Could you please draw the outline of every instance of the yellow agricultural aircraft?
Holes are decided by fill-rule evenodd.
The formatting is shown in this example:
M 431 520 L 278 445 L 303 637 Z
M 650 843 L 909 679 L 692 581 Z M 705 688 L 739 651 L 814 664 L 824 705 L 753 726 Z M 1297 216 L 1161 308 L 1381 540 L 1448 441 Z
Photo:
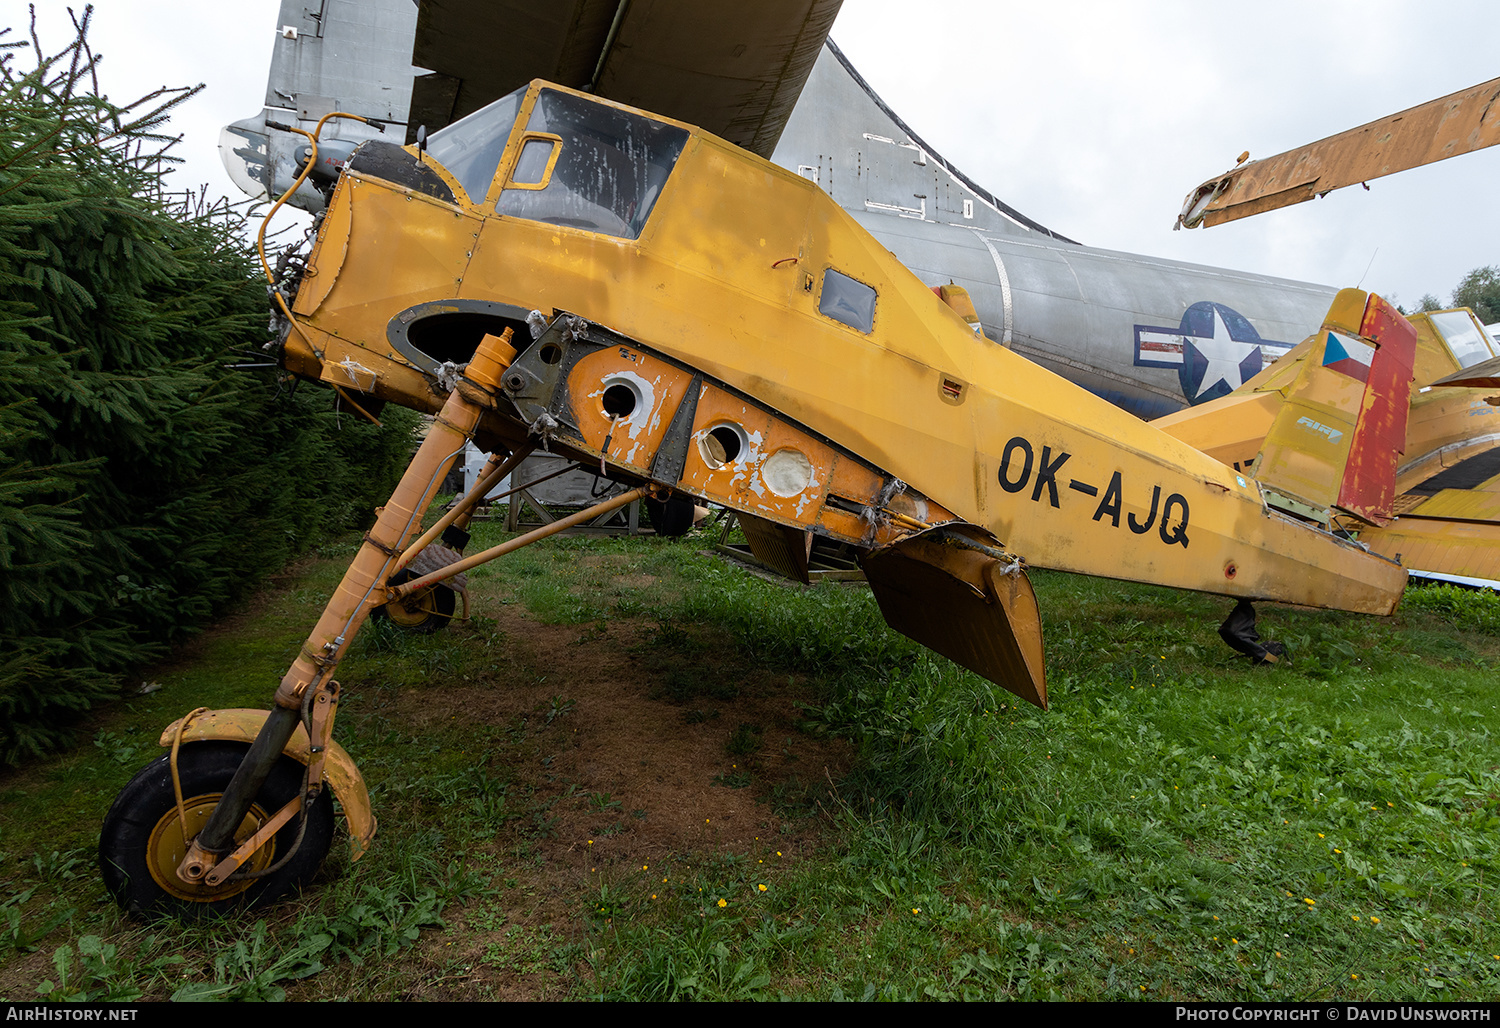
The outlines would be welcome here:
M 1418 334 L 1411 408 L 1390 514 L 1360 533 L 1361 542 L 1412 569 L 1412 575 L 1493 587 L 1500 578 L 1500 427 L 1500 361 L 1488 329 L 1466 309 L 1418 313 L 1410 319 Z M 1500 119 L 1495 113 L 1500 77 L 1268 158 L 1246 162 L 1205 182 L 1188 194 L 1175 227 L 1208 227 L 1321 197 L 1335 189 L 1419 167 L 1500 144 Z M 1238 468 L 1250 466 L 1310 352 L 1303 343 L 1225 397 L 1154 421 L 1158 427 Z
M 1417 313 L 1407 319 L 1416 331 L 1412 392 L 1405 436 L 1391 453 L 1400 452 L 1390 500 L 1343 526 L 1358 532 L 1360 542 L 1427 577 L 1470 584 L 1491 584 L 1500 578 L 1500 413 L 1500 360 L 1491 356 L 1485 329 L 1468 309 Z M 1296 382 L 1319 356 L 1316 336 L 1297 347 L 1228 396 L 1152 422 L 1157 427 L 1236 468 L 1255 467 L 1260 481 L 1269 482 L 1276 473 L 1255 463 L 1269 441 L 1281 434 L 1296 400 Z
M 812 182 L 693 126 L 538 80 L 413 146 L 365 142 L 341 168 L 307 262 L 275 279 L 278 360 L 290 374 L 327 383 L 366 412 L 389 401 L 435 415 L 424 442 L 275 694 L 271 710 L 195 711 L 164 730 L 170 752 L 125 786 L 105 821 L 100 851 L 108 888 L 130 911 L 196 914 L 282 893 L 315 872 L 333 836 L 330 791 L 342 801 L 356 858 L 372 843 L 376 824 L 359 770 L 332 737 L 340 692 L 334 673 L 362 625 L 375 610 L 418 626 L 453 614 L 466 570 L 640 497 L 686 497 L 737 511 L 758 556 L 801 578 L 814 535 L 853 546 L 885 618 L 898 630 L 1040 706 L 1047 702 L 1041 618 L 1025 569 L 1038 566 L 1222 594 L 1240 601 L 1268 599 L 1382 615 L 1396 607 L 1407 573 L 1342 530 L 1389 515 L 1417 334 L 1384 300 L 1352 289 L 1339 293 L 1269 428 L 1254 471 L 1235 469 L 978 334 L 961 289 L 929 289 Z M 470 557 L 462 528 L 480 498 L 539 446 L 630 488 L 593 508 Z M 472 492 L 424 532 L 422 518 L 451 465 L 470 440 L 493 456 Z M 1225 637 L 1262 659 L 1249 613 Z

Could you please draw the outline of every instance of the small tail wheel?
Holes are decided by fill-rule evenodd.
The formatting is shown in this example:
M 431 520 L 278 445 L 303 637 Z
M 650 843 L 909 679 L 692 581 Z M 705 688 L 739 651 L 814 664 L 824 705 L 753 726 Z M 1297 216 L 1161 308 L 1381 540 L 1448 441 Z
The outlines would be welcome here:
M 445 629 L 454 616 L 457 604 L 457 595 L 452 589 L 440 584 L 403 600 L 393 601 L 374 609 L 372 617 L 385 618 L 398 627 L 406 631 L 428 634 Z M 410 569 L 403 569 L 390 579 L 390 585 L 399 585 L 414 577 Z
M 674 495 L 664 501 L 647 496 L 644 501 L 651 523 L 658 535 L 671 538 L 682 537 L 692 528 L 695 514 L 695 502 L 690 496 Z
M 177 878 L 176 868 L 186 854 L 186 842 L 201 831 L 247 751 L 248 745 L 223 742 L 207 742 L 181 746 L 177 759 L 186 823 L 185 834 L 173 788 L 169 754 L 158 759 L 138 773 L 118 795 L 103 824 L 99 852 L 102 875 L 108 890 L 128 913 L 145 916 L 174 916 L 187 921 L 216 916 L 244 906 L 267 902 L 309 883 L 329 850 L 334 828 L 334 813 L 330 791 L 325 788 L 308 813 L 301 843 L 296 843 L 301 817 L 295 815 L 240 871 L 263 872 L 293 855 L 273 871 L 260 877 L 233 878 L 216 887 L 189 884 Z M 302 792 L 305 767 L 293 758 L 282 756 L 235 834 L 236 842 L 243 841 L 265 824 L 282 806 Z

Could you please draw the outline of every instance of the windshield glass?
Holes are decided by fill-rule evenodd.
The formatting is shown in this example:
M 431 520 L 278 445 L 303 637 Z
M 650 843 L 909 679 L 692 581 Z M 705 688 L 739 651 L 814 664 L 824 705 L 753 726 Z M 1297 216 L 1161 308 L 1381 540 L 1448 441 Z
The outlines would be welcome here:
M 591 101 L 550 90 L 541 91 L 526 131 L 559 136 L 561 150 L 544 188 L 505 188 L 496 207 L 501 214 L 632 239 L 637 239 L 689 135 L 686 131 Z M 519 169 L 512 179 L 524 182 Z
M 456 178 L 474 204 L 483 203 L 512 129 L 526 86 L 432 134 L 428 141 L 428 153 Z
M 1466 310 L 1433 313 L 1429 316 L 1433 325 L 1437 328 L 1457 359 L 1461 368 L 1466 368 L 1490 358 L 1494 355 L 1485 336 L 1476 322 Z

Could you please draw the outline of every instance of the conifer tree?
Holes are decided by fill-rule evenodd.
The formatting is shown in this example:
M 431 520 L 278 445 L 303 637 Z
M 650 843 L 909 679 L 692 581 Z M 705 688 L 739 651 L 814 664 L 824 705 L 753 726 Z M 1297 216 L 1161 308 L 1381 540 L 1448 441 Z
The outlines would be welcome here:
M 225 207 L 203 209 L 166 191 L 162 170 L 173 162 L 163 130 L 172 109 L 197 90 L 165 90 L 121 108 L 99 94 L 85 17 L 73 46 L 49 58 L 35 45 L 0 43 L 0 755 L 9 762 L 65 741 L 67 724 L 94 703 L 115 694 L 125 672 L 159 655 L 300 549 L 368 514 L 405 462 L 414 415 L 396 411 L 384 432 L 333 417 L 326 394 L 308 390 L 289 400 L 285 383 L 230 368 L 236 354 L 264 343 L 266 299 L 242 235 Z

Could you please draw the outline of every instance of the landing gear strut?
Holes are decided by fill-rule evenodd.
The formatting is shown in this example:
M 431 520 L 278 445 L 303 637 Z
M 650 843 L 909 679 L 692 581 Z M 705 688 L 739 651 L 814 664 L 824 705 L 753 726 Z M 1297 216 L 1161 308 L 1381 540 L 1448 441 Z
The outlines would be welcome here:
M 271 712 L 195 710 L 163 738 L 175 751 L 144 769 L 118 796 L 101 833 L 101 871 L 110 890 L 125 909 L 143 915 L 174 913 L 189 919 L 274 897 L 306 883 L 321 864 L 331 839 L 333 809 L 324 781 L 339 789 L 358 859 L 375 832 L 362 780 L 331 736 L 340 690 L 332 675 L 367 618 L 381 606 L 427 624 L 426 614 L 445 622 L 453 611 L 451 582 L 474 566 L 646 496 L 652 488 L 639 487 L 477 555 L 436 562 L 413 563 L 422 550 L 462 519 L 525 452 L 494 458 L 470 496 L 423 534 L 420 520 L 452 465 L 501 391 L 500 378 L 515 355 L 508 328 L 503 336 L 486 336 L 379 516 L 297 658 L 281 680 Z

